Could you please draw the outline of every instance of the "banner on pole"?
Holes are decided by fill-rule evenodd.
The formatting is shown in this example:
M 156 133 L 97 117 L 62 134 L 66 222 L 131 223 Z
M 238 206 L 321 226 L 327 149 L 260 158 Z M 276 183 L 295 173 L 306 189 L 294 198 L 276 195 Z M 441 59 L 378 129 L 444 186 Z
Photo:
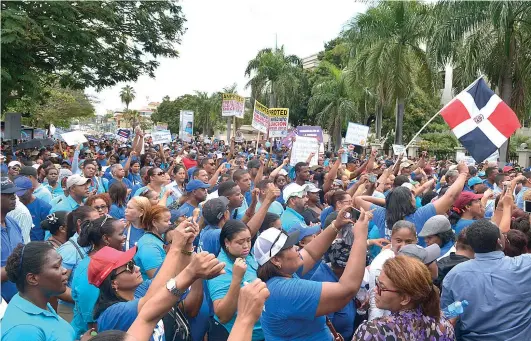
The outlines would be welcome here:
M 193 138 L 193 129 L 194 117 L 194 113 L 193 111 L 181 110 L 180 113 L 180 131 L 179 135 L 180 139 L 186 142 L 191 142 Z
M 268 108 L 259 102 L 255 100 L 254 108 L 253 113 L 252 127 L 264 134 L 267 134 L 269 126 L 269 121 Z
M 401 145 L 399 145 L 393 144 L 393 151 L 394 155 L 398 155 L 402 154 L 406 155 L 406 150 L 405 146 Z
M 292 151 L 290 161 L 290 165 L 294 166 L 299 162 L 306 162 L 311 153 L 314 153 L 314 156 L 311 160 L 309 166 L 313 166 L 318 165 L 318 160 L 319 146 L 320 144 L 318 140 L 312 137 L 307 137 L 297 136 L 295 141 L 292 146 Z
M 160 130 L 152 132 L 152 143 L 154 144 L 158 144 L 171 143 L 172 139 L 171 138 L 171 132 L 168 130 Z
M 347 132 L 344 140 L 346 144 L 349 143 L 361 146 L 365 146 L 367 142 L 367 138 L 369 131 L 369 126 L 362 125 L 350 122 L 349 121 Z
M 222 116 L 225 117 L 235 116 L 236 117 L 242 119 L 244 118 L 245 98 L 236 94 L 230 94 L 222 93 Z
M 269 137 L 285 137 L 288 133 L 288 129 L 289 109 L 287 108 L 271 108 L 268 110 L 269 118 Z

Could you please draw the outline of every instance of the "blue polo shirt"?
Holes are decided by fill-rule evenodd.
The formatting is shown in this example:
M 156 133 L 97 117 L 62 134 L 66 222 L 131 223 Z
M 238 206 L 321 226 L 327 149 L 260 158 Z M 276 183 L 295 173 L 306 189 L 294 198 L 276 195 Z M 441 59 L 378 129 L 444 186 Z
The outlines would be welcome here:
M 183 216 L 187 218 L 192 216 L 193 215 L 193 211 L 196 207 L 193 206 L 187 202 L 185 202 L 179 209 L 175 210 L 171 210 L 171 221 L 173 222 L 177 220 L 179 218 Z
M 125 251 L 137 245 L 141 237 L 145 234 L 145 230 L 140 228 L 138 228 L 132 225 L 129 226 L 131 227 L 129 227 L 124 230 L 124 234 L 126 235 L 126 242 L 124 246 L 124 251 Z
M 109 215 L 116 219 L 124 219 L 125 217 L 125 206 L 119 206 L 115 204 L 112 204 L 110 209 L 109 211 Z
M 135 174 L 130 171 L 127 176 L 126 178 L 135 186 L 139 184 L 142 185 L 142 180 L 139 173 L 137 173 Z
M 234 260 L 226 254 L 224 250 L 222 249 L 217 257 L 219 261 L 225 263 L 225 273 L 212 279 L 207 281 L 210 297 L 213 302 L 224 298 L 227 294 L 231 285 L 233 273 Z M 257 272 L 258 264 L 250 253 L 245 259 L 247 264 L 247 268 L 239 287 L 243 287 L 244 282 L 252 283 L 257 277 Z M 253 328 L 252 341 L 264 340 L 264 335 L 259 321 L 257 321 Z M 229 322 L 223 324 L 226 330 L 230 333 L 234 324 L 237 315 L 237 311 Z M 221 323 L 215 314 L 214 318 Z
M 71 287 L 71 295 L 75 303 L 73 320 L 71 324 L 74 329 L 78 339 L 88 328 L 88 324 L 94 322 L 93 313 L 94 308 L 100 293 L 100 289 L 89 283 L 88 278 L 88 269 L 90 261 L 90 257 L 86 257 L 80 261 L 75 270 Z
M 166 254 L 163 247 L 164 245 L 163 241 L 153 234 L 151 233 L 145 233 L 139 240 L 137 244 L 137 251 L 134 257 L 134 260 L 137 266 L 139 266 L 143 279 L 145 280 L 149 279 L 146 271 L 159 268 L 162 264 L 165 258 Z
M 220 242 L 220 238 L 221 228 L 217 226 L 213 225 L 208 225 L 201 230 L 199 237 L 199 246 L 201 251 L 206 251 L 213 254 L 217 256 L 221 249 Z
M 52 207 L 50 204 L 36 197 L 34 201 L 26 205 L 31 215 L 34 226 L 30 231 L 30 235 L 31 241 L 43 241 L 45 236 L 45 231 L 40 227 L 41 222 L 45 220 L 50 211 Z
M 60 201 L 57 205 L 51 207 L 50 213 L 53 213 L 59 211 L 64 211 L 71 212 L 76 209 L 81 205 L 75 201 L 71 196 L 67 196 L 64 200 Z
M 133 184 L 129 179 L 124 177 L 121 182 L 128 188 L 128 189 L 132 189 L 133 188 Z M 112 184 L 117 183 L 115 182 L 120 182 L 114 178 L 112 178 L 108 183 L 108 188 L 110 188 Z
M 282 227 L 285 231 L 289 232 L 292 227 L 292 226 L 300 224 L 306 225 L 305 221 L 303 216 L 288 206 L 280 218 L 282 226 Z
M 2 340 L 7 341 L 33 340 L 68 341 L 74 340 L 75 336 L 73 328 L 63 319 L 58 315 L 49 303 L 47 305 L 47 310 L 43 310 L 32 303 L 16 294 L 7 307 L 2 323 Z
M 52 195 L 50 191 L 44 186 L 46 185 L 41 184 L 38 188 L 34 190 L 33 195 L 42 200 L 46 202 L 50 202 L 52 199 Z
M 59 184 L 55 187 L 57 188 L 53 188 L 48 184 L 44 186 L 48 189 L 52 195 L 52 198 L 54 198 L 58 197 L 62 195 L 64 195 L 64 191 L 61 185 Z
M 469 219 L 459 219 L 459 220 L 453 227 L 454 230 L 456 235 L 457 235 L 466 227 L 470 225 L 476 221 L 477 220 Z
M 5 217 L 5 222 L 6 226 L 1 228 L 1 267 L 5 267 L 7 262 L 8 257 L 9 257 L 18 244 L 23 244 L 23 239 L 21 230 L 17 222 L 10 217 Z M 3 298 L 8 302 L 18 291 L 14 282 L 8 281 L 1 283 L 1 293 Z M 2 324 L 2 329 L 5 331 L 4 321 Z

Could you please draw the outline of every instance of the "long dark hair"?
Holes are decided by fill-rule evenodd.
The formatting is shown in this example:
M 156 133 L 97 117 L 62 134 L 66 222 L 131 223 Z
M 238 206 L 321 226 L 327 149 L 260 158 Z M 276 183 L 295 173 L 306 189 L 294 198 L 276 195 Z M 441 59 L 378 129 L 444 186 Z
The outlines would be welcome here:
M 70 230 L 77 232 L 78 227 L 77 225 L 77 221 L 80 220 L 81 224 L 86 220 L 87 220 L 90 213 L 94 211 L 94 212 L 97 211 L 93 208 L 89 206 L 81 206 L 69 213 L 67 217 L 67 229 Z
M 112 203 L 118 205 L 116 206 L 122 207 L 126 205 L 127 199 L 127 187 L 121 182 L 117 181 L 110 186 L 109 190 L 109 194 Z
M 411 192 L 408 188 L 404 187 L 397 187 L 390 191 L 388 196 L 386 200 L 386 220 L 387 228 L 391 229 L 396 222 L 400 220 L 404 220 L 406 216 L 414 213 L 416 209 L 411 202 Z
M 90 246 L 93 250 L 95 246 L 99 246 L 102 244 L 104 235 L 111 235 L 114 231 L 113 223 L 118 220 L 111 217 L 104 216 L 92 221 L 87 220 L 83 222 L 80 234 L 79 235 L 78 242 L 79 246 L 86 247 Z
M 35 241 L 27 244 L 28 245 L 19 244 L 13 251 L 7 260 L 6 267 L 6 271 L 9 281 L 15 283 L 19 292 L 25 292 L 26 280 L 27 273 L 40 274 L 47 259 L 46 255 L 50 250 L 54 250 L 53 246 L 47 242 Z
M 235 235 L 245 230 L 249 231 L 248 225 L 239 220 L 232 219 L 227 221 L 224 225 L 221 230 L 219 239 L 221 247 L 229 257 L 231 256 L 226 248 L 225 244 L 225 240 L 231 241 Z
M 108 308 L 113 305 L 117 303 L 124 302 L 128 301 L 119 296 L 115 289 L 112 288 L 112 282 L 115 278 L 116 274 L 116 269 L 115 269 L 104 279 L 99 288 L 100 292 L 98 299 L 95 305 L 93 313 L 94 315 L 94 319 L 96 319 Z
M 281 269 L 277 268 L 270 260 L 264 264 L 259 266 L 257 270 L 257 277 L 261 279 L 263 282 L 267 282 L 270 279 L 274 277 L 282 277 L 283 275 L 280 270 Z M 283 252 L 287 251 L 286 250 L 282 250 L 275 255 L 277 257 L 281 257 Z

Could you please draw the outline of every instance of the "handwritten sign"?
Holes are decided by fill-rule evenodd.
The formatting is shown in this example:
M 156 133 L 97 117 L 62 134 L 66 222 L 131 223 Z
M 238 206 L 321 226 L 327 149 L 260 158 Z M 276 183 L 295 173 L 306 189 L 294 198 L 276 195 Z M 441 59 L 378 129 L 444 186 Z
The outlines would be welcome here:
M 255 102 L 253 114 L 252 127 L 261 132 L 265 134 L 268 132 L 269 122 L 268 108 L 257 101 L 255 99 Z
M 288 133 L 288 128 L 289 108 L 271 108 L 268 110 L 269 118 L 269 137 L 275 138 L 278 137 L 285 137 Z
M 393 151 L 394 155 L 406 154 L 406 151 L 405 146 L 401 145 L 397 145 L 393 144 Z
M 61 136 L 66 143 L 70 146 L 79 145 L 88 142 L 88 141 L 81 131 L 71 131 L 73 132 L 69 132 L 61 134 Z
M 243 120 L 244 116 L 245 102 L 245 98 L 236 94 L 230 94 L 222 93 L 222 116 L 227 117 L 234 116 Z
M 152 135 L 152 143 L 154 144 L 158 144 L 171 143 L 172 139 L 171 138 L 171 132 L 168 130 L 159 130 L 157 131 L 153 131 L 151 135 Z
M 349 143 L 361 146 L 365 146 L 367 142 L 367 138 L 370 127 L 350 122 L 349 121 L 347 132 L 345 138 L 345 143 Z
M 318 155 L 320 144 L 318 140 L 312 137 L 305 137 L 297 136 L 295 142 L 293 142 L 290 163 L 293 167 L 299 162 L 306 162 L 310 154 L 314 152 L 314 156 L 311 160 L 309 166 L 314 166 L 318 164 Z

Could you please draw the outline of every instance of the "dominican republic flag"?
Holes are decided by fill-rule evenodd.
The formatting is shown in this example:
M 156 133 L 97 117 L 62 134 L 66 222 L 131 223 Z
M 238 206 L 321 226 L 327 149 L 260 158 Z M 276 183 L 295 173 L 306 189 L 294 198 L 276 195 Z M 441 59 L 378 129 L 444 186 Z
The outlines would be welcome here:
M 124 139 L 128 139 L 130 135 L 130 131 L 125 129 L 119 129 L 117 133 L 118 136 L 124 138 Z
M 441 114 L 444 119 L 460 142 L 477 162 L 483 161 L 501 147 L 504 142 L 521 126 L 517 117 L 513 110 L 498 96 L 490 89 L 482 78 L 480 78 L 459 94 L 441 110 Z

